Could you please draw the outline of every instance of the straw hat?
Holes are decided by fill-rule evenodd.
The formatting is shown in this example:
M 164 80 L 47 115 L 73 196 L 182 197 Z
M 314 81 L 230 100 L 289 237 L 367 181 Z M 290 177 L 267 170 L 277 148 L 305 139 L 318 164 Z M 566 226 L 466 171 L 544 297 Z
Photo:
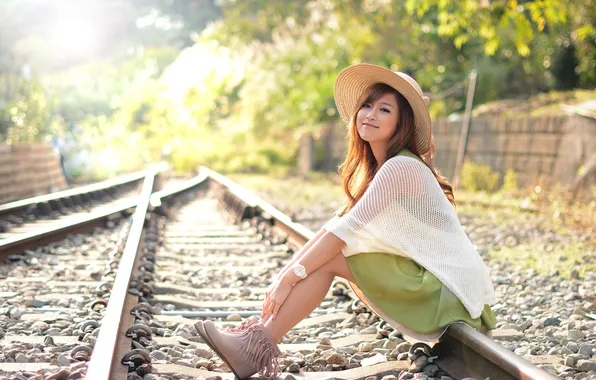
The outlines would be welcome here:
M 335 102 L 340 115 L 344 122 L 348 124 L 366 90 L 375 83 L 383 83 L 392 87 L 407 99 L 413 111 L 415 123 L 415 132 L 414 137 L 420 154 L 426 154 L 430 148 L 432 128 L 431 120 L 427 106 L 430 99 L 423 95 L 422 89 L 413 78 L 402 72 L 393 72 L 386 68 L 370 64 L 363 63 L 350 66 L 341 71 L 335 82 L 334 93 Z

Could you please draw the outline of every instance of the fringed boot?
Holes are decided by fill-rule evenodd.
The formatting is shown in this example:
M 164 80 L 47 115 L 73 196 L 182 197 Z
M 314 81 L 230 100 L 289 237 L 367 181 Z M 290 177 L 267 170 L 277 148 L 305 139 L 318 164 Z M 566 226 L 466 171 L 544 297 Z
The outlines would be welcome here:
M 251 316 L 251 317 L 243 321 L 241 325 L 238 327 L 233 327 L 228 329 L 228 332 L 237 333 L 239 333 L 245 330 L 251 326 L 258 323 L 259 319 L 255 316 Z
M 211 321 L 207 321 L 195 323 L 195 328 L 208 345 L 216 352 L 232 371 L 238 379 L 244 379 L 249 377 L 258 372 L 263 377 L 270 380 L 277 378 L 281 372 L 277 359 L 282 354 L 271 336 L 262 323 L 253 324 L 240 333 L 228 333 L 219 331 Z

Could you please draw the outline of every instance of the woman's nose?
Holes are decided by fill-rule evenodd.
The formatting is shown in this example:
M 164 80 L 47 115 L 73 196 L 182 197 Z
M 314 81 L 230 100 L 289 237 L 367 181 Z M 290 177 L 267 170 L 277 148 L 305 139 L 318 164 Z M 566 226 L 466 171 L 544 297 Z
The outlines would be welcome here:
M 375 118 L 375 110 L 374 108 L 370 108 L 369 113 L 365 116 L 370 120 Z

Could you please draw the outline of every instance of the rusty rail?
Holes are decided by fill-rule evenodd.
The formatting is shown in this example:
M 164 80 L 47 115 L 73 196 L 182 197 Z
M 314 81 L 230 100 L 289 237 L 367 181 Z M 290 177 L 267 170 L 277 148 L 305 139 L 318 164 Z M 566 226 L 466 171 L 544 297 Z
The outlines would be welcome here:
M 105 181 L 62 191 L 52 193 L 3 204 L 0 204 L 0 217 L 8 215 L 32 211 L 37 208 L 43 208 L 43 205 L 50 204 L 49 208 L 51 209 L 51 204 L 55 202 L 66 202 L 70 201 L 74 203 L 79 201 L 80 199 L 92 197 L 94 194 L 109 190 L 120 186 L 132 184 L 143 179 L 145 175 L 145 171 L 140 171 L 128 175 Z M 43 213 L 47 213 L 48 206 L 44 210 L 37 210 Z
M 121 339 L 127 327 L 121 322 L 125 315 L 125 304 L 132 302 L 126 298 L 137 297 L 128 294 L 128 289 L 140 244 L 154 183 L 155 173 L 149 171 L 145 177 L 140 197 L 134 214 L 132 223 L 110 297 L 102 322 L 101 328 L 93 351 L 87 372 L 87 379 L 115 379 L 118 373 L 122 374 L 122 367 L 119 361 L 123 354 L 130 350 L 130 340 Z M 126 369 L 123 373 L 126 377 Z M 132 300 L 136 304 L 137 300 Z
M 62 239 L 69 234 L 89 231 L 95 227 L 101 226 L 114 215 L 125 212 L 130 209 L 135 207 L 137 202 L 134 198 L 123 204 L 103 212 L 94 214 L 78 220 L 59 223 L 53 225 L 45 228 L 16 236 L 0 240 L 0 257 L 15 253 L 55 241 Z

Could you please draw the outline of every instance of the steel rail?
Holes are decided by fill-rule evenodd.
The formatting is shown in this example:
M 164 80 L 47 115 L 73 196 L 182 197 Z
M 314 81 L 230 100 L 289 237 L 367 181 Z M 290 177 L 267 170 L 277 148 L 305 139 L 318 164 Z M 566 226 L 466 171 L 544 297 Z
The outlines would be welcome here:
M 207 173 L 199 173 L 199 175 L 175 186 L 170 187 L 156 192 L 151 195 L 150 200 L 150 205 L 155 208 L 162 207 L 162 201 L 172 196 L 181 194 L 186 191 L 194 188 L 204 182 L 207 178 Z
M 102 212 L 99 212 L 74 221 L 58 222 L 56 224 L 34 231 L 26 233 L 0 240 L 0 257 L 13 253 L 21 252 L 26 249 L 28 249 L 59 240 L 72 233 L 79 232 L 85 232 L 90 230 L 97 226 L 101 226 L 107 220 L 114 215 L 135 207 L 137 203 L 136 199 L 130 199 L 123 204 Z
M 452 324 L 440 339 L 436 348 L 440 351 L 440 357 L 436 364 L 451 376 L 460 379 L 468 377 L 499 379 L 548 380 L 557 378 L 504 348 L 493 340 L 467 325 L 459 324 Z M 200 171 L 207 174 L 209 179 L 226 188 L 230 196 L 237 197 L 236 201 L 224 196 L 224 201 L 232 204 L 232 208 L 247 215 L 246 209 L 250 209 L 249 215 L 260 215 L 269 219 L 272 224 L 286 233 L 300 245 L 303 245 L 316 234 L 303 226 L 293 222 L 289 217 L 248 190 L 231 180 L 211 170 L 202 167 Z M 244 211 L 240 205 L 244 204 Z
M 120 338 L 125 334 L 122 330 L 127 327 L 123 325 L 124 309 L 127 302 L 128 290 L 139 248 L 140 243 L 153 189 L 156 172 L 148 170 L 145 177 L 140 197 L 134 214 L 133 219 L 114 283 L 99 333 L 89 364 L 86 377 L 88 379 L 106 380 L 113 379 L 116 372 L 124 367 L 119 363 L 122 344 L 127 344 Z M 123 347 L 127 352 L 130 348 L 130 341 L 127 347 Z
M 141 180 L 145 175 L 147 171 L 143 170 L 113 179 L 108 180 L 92 184 L 61 191 L 11 202 L 0 205 L 0 216 L 21 212 L 38 205 L 52 201 L 67 199 L 72 197 L 88 195 L 96 192 L 128 184 Z

